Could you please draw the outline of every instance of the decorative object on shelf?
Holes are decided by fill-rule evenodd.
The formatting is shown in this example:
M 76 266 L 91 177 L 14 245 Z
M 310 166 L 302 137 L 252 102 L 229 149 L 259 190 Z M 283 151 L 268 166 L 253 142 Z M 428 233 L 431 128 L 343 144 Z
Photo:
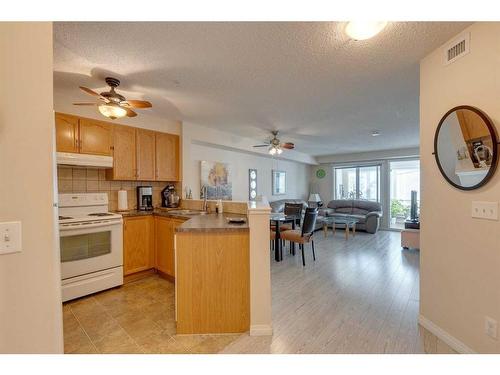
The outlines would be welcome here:
M 257 197 L 257 169 L 249 169 L 249 200 L 251 201 L 255 201 Z
M 272 195 L 282 195 L 286 194 L 286 171 L 272 170 Z
M 494 174 L 497 164 L 498 155 L 497 148 L 498 141 L 495 129 L 491 121 L 485 113 L 474 107 L 463 105 L 451 109 L 442 117 L 436 130 L 434 141 L 434 154 L 439 170 L 448 183 L 461 190 L 471 190 L 479 188 L 488 182 Z
M 143 109 L 152 107 L 151 103 L 147 101 L 137 100 L 128 100 L 122 95 L 116 92 L 115 88 L 119 86 L 121 82 L 117 79 L 112 77 L 105 77 L 106 84 L 110 87 L 110 91 L 102 92 L 100 94 L 86 87 L 80 86 L 80 89 L 86 93 L 99 99 L 100 103 L 73 103 L 73 105 L 86 106 L 97 106 L 100 113 L 104 116 L 113 120 L 119 118 L 126 117 L 134 117 L 138 114 L 130 108 L 136 108 Z
M 319 179 L 321 179 L 325 177 L 326 176 L 326 172 L 325 170 L 320 168 L 316 172 L 316 177 Z
M 310 207 L 321 207 L 323 204 L 319 194 L 315 193 L 311 193 L 308 199 L 309 204 L 310 202 Z
M 227 163 L 205 161 L 201 161 L 201 186 L 206 186 L 207 199 L 213 199 L 232 200 L 232 177 L 230 165 Z

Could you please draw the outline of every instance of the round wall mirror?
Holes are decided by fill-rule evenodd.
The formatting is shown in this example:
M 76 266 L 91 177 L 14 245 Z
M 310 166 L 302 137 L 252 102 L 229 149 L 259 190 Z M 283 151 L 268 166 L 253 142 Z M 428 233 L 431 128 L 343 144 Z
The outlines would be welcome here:
M 437 164 L 442 174 L 449 183 L 457 188 L 464 190 L 476 189 L 482 186 L 493 176 L 497 163 L 497 139 L 494 126 L 486 115 L 478 109 L 470 106 L 460 106 L 452 109 L 445 114 L 439 123 L 434 137 L 434 153 Z

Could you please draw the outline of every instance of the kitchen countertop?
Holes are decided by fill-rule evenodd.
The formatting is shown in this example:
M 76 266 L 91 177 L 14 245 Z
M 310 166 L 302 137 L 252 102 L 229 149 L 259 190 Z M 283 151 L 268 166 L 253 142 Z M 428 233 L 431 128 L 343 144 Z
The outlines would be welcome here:
M 186 215 L 169 213 L 169 210 L 159 208 L 151 211 L 147 211 L 131 210 L 118 213 L 125 217 L 147 216 L 151 215 L 167 217 L 186 220 L 185 222 L 176 228 L 176 232 L 213 232 L 236 231 L 248 231 L 249 227 L 247 222 L 240 224 L 228 224 L 226 217 L 248 218 L 246 215 L 229 213 L 224 213 L 219 215 L 214 213 L 202 215 Z
M 168 211 L 175 210 L 181 210 L 179 209 L 170 209 L 170 210 L 163 208 L 156 208 L 153 210 L 148 211 L 138 210 L 118 211 L 114 211 L 119 214 L 125 217 L 147 216 L 152 215 L 161 216 L 187 220 L 191 219 L 194 216 L 192 215 L 173 214 Z
M 214 214 L 198 215 L 192 216 L 191 219 L 185 222 L 176 228 L 176 232 L 209 232 L 216 231 L 214 232 L 233 231 L 248 231 L 249 226 L 247 221 L 242 224 L 231 224 L 226 221 L 228 217 L 246 218 L 246 215 L 228 213 L 218 214 Z

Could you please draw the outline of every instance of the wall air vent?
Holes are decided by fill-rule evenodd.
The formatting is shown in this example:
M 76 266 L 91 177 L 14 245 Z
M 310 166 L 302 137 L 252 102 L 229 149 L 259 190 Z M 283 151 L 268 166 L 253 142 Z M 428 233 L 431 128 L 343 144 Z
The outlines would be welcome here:
M 444 50 L 444 65 L 450 64 L 469 53 L 470 49 L 470 33 L 464 33 L 447 45 Z

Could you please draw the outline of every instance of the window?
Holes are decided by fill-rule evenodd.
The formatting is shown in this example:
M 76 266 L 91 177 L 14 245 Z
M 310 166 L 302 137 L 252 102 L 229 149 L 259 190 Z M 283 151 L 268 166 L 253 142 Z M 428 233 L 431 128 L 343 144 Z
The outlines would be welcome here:
M 411 198 L 411 191 L 417 191 L 417 214 L 419 209 L 420 187 L 420 160 L 409 160 L 407 161 L 400 161 L 390 162 L 390 227 L 397 229 L 404 229 L 404 221 L 410 216 Z
M 380 198 L 380 165 L 376 165 L 372 166 L 361 166 L 357 167 L 335 168 L 335 195 L 336 199 L 353 199 L 368 200 L 376 202 L 379 202 Z

